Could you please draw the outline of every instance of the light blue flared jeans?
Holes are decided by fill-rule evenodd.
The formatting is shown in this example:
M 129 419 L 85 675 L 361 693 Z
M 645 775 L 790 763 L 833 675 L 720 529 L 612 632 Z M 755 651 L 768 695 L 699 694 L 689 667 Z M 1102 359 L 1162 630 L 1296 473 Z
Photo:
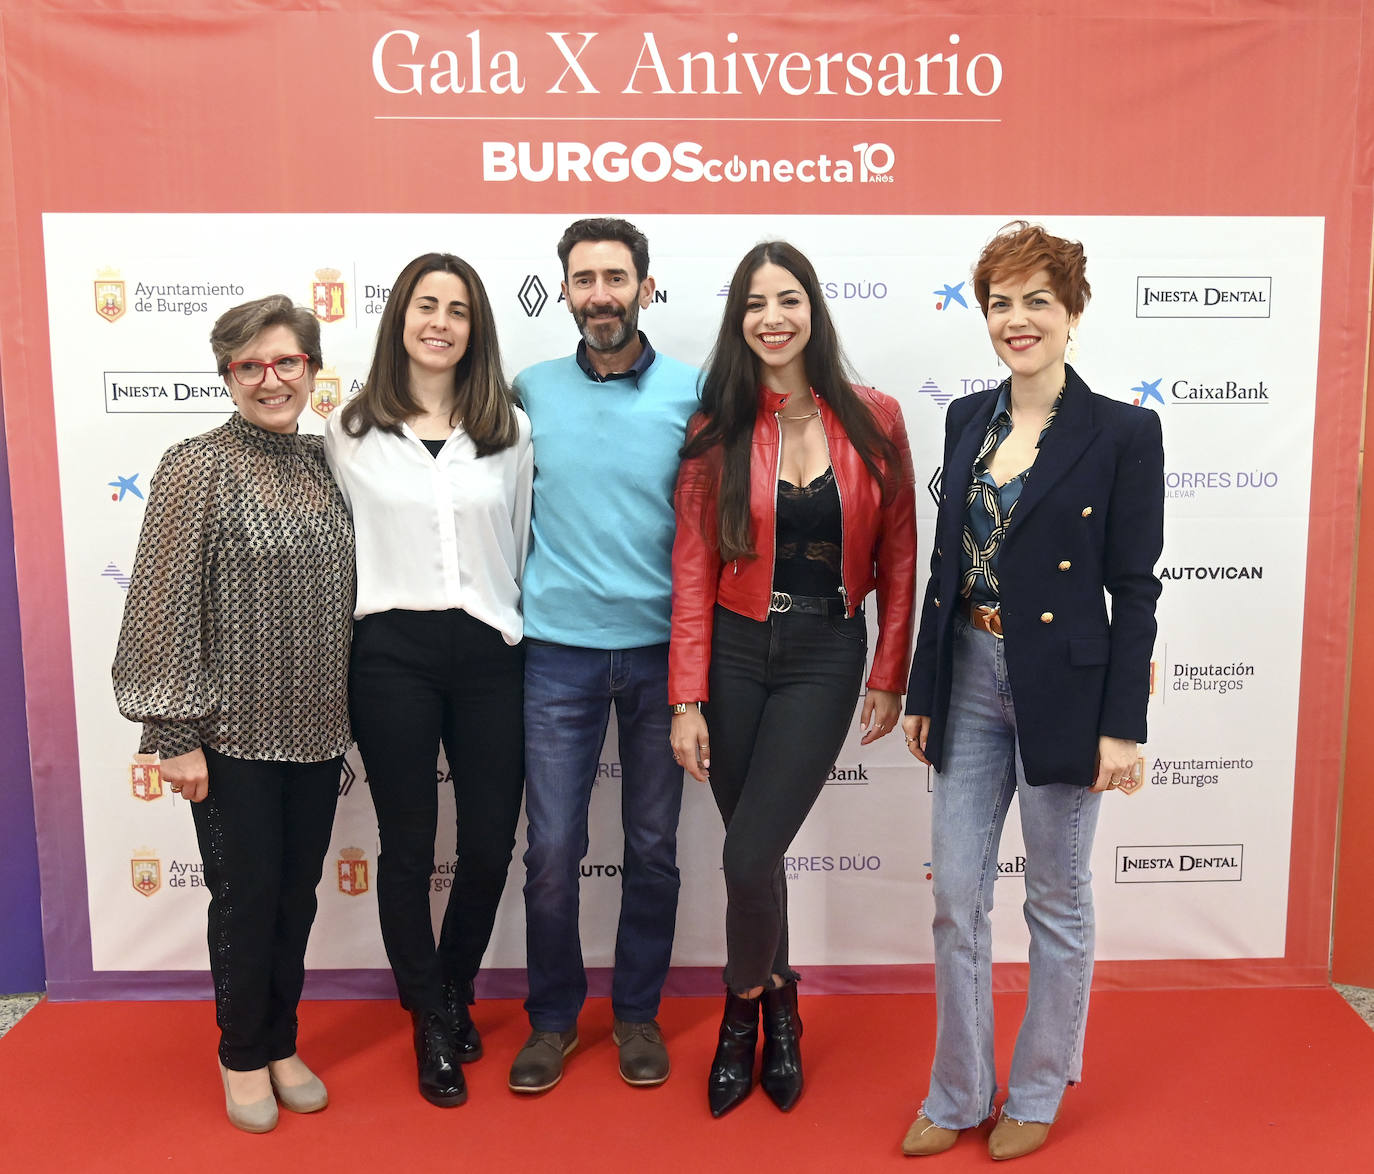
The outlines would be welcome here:
M 994 902 L 1000 836 L 1013 795 L 1018 798 L 1025 849 L 1025 918 L 1030 931 L 1028 1004 L 1015 1045 L 1005 1112 L 1019 1120 L 1052 1122 L 1066 1085 L 1080 1079 L 1084 1034 L 1092 975 L 1095 927 L 1089 863 L 1101 795 L 1065 783 L 1029 787 L 1023 768 L 1002 640 L 955 619 L 954 669 L 943 768 L 935 777 L 932 822 L 932 863 L 935 904 L 934 933 L 938 1022 L 935 1059 L 924 1113 L 938 1127 L 961 1129 L 976 1125 L 991 1113 L 997 1089 L 991 987 L 992 949 L 989 918 Z

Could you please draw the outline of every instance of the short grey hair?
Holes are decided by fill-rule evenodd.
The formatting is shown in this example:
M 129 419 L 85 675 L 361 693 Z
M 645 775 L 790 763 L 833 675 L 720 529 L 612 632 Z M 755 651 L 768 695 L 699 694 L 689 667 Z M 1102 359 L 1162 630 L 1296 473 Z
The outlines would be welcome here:
M 236 306 L 226 311 L 217 319 L 210 333 L 210 342 L 221 378 L 226 376 L 232 356 L 265 330 L 278 326 L 285 326 L 292 330 L 302 351 L 307 357 L 311 368 L 316 371 L 323 366 L 319 321 L 310 310 L 296 305 L 285 295 L 278 294 L 268 296 Z

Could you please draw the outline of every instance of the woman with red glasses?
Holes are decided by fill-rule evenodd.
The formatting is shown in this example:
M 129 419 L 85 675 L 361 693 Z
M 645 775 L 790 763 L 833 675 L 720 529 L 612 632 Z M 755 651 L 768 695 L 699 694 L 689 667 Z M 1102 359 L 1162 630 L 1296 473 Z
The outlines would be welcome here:
M 336 804 L 342 756 L 350 743 L 346 685 L 353 607 L 353 532 L 347 510 L 326 466 L 321 438 L 300 434 L 297 424 L 322 363 L 318 320 L 279 294 L 233 308 L 216 320 L 210 339 L 218 367 L 237 410 L 224 425 L 170 447 L 152 479 L 113 670 L 117 702 L 124 717 L 144 723 L 139 751 L 159 754 L 162 781 L 190 802 L 209 892 L 208 940 L 220 1035 L 219 1058 L 229 1120 L 241 1130 L 263 1133 L 277 1124 L 278 1103 L 295 1112 L 314 1112 L 328 1104 L 326 1088 L 296 1054 L 297 1009 L 304 978 L 304 957 Z

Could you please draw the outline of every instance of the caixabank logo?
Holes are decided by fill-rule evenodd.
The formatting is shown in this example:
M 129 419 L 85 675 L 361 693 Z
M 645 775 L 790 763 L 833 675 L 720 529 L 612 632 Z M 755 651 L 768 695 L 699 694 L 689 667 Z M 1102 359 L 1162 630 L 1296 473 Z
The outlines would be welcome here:
M 1024 880 L 1026 869 L 1026 855 L 1019 854 L 997 860 L 995 880 L 1020 879 Z M 925 881 L 934 882 L 934 870 L 932 861 L 928 860 L 921 863 Z
M 955 284 L 946 283 L 932 292 L 935 299 L 934 306 L 936 311 L 947 311 L 956 306 L 965 309 L 969 308 L 965 295 L 966 281 L 961 281 Z
M 1189 376 L 1171 379 L 1167 376 L 1143 377 L 1129 389 L 1132 404 L 1155 410 L 1163 409 L 1166 405 L 1226 407 L 1262 407 L 1271 404 L 1273 389 L 1264 378 L 1242 377 L 1227 374 L 1218 376 Z
M 1130 845 L 1116 847 L 1115 883 L 1195 883 L 1238 882 L 1243 880 L 1244 844 L 1162 845 Z

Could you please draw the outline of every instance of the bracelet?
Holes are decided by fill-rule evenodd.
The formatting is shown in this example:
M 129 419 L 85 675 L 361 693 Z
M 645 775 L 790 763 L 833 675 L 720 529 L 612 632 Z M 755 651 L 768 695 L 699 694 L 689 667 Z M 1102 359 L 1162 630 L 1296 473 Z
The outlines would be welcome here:
M 700 707 L 700 702 L 679 702 L 671 705 L 671 711 L 674 716 L 678 716 L 686 714 L 691 706 L 695 706 L 699 711 Z

